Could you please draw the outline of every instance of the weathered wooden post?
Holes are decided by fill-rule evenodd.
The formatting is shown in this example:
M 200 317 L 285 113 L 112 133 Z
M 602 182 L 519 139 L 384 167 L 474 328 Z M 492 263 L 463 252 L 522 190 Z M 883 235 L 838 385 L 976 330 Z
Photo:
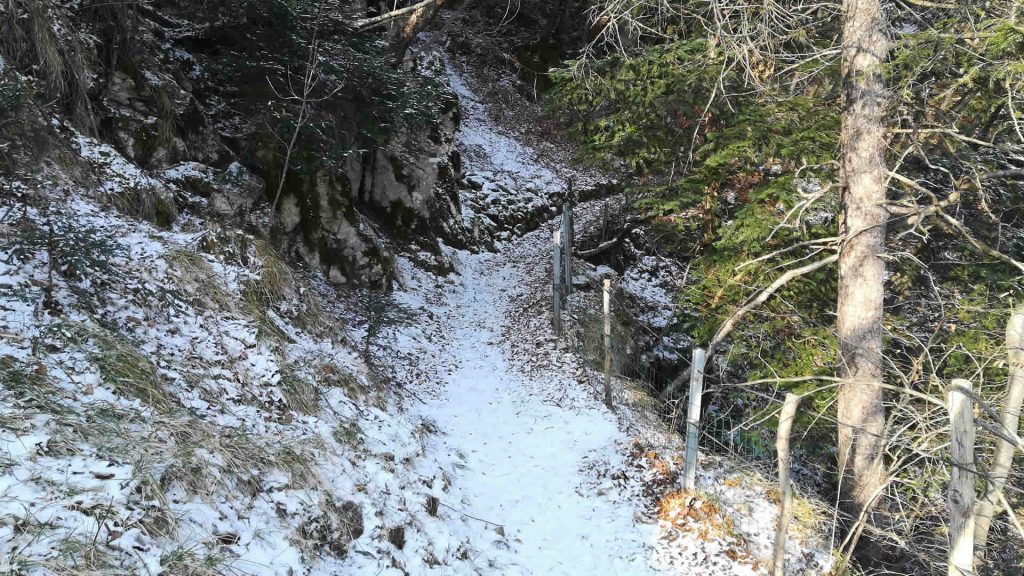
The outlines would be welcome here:
M 572 234 L 572 206 L 570 202 L 566 201 L 563 206 L 562 231 L 563 244 L 564 248 L 563 253 L 563 283 L 566 295 L 570 293 L 572 280 L 571 271 L 571 261 L 573 237 Z
M 774 546 L 773 576 L 784 576 L 785 551 L 786 535 L 792 512 L 792 489 L 790 477 L 791 460 L 790 453 L 790 438 L 792 426 L 802 396 L 792 393 L 787 393 L 779 418 L 779 424 L 776 443 L 779 471 L 780 493 L 780 512 Z
M 947 400 L 951 423 L 951 433 L 950 440 L 952 469 L 948 496 L 950 515 L 948 572 L 949 576 L 966 576 L 975 574 L 973 561 L 974 556 L 975 519 L 974 514 L 976 470 L 974 457 L 975 431 L 971 390 L 971 382 L 963 379 L 954 379 L 947 394 Z
M 603 301 L 604 323 L 603 336 L 604 358 L 604 381 L 605 403 L 609 410 L 613 410 L 612 398 L 611 377 L 612 356 L 611 347 L 611 311 L 610 307 L 611 293 L 611 280 L 606 278 L 603 282 Z
M 569 206 L 569 244 L 574 247 L 575 241 L 575 203 L 571 202 Z
M 687 419 L 687 427 L 684 469 L 684 488 L 691 491 L 695 488 L 696 465 L 702 390 L 703 386 L 704 366 L 706 358 L 706 349 L 697 347 L 693 349 L 689 395 L 689 403 Z
M 607 236 L 609 221 L 608 203 L 606 200 L 602 205 L 602 222 L 600 243 L 603 244 L 607 240 Z
M 553 307 L 552 325 L 556 334 L 561 333 L 561 273 L 562 269 L 561 244 L 561 236 L 560 231 L 556 230 L 553 234 L 553 274 L 552 285 Z

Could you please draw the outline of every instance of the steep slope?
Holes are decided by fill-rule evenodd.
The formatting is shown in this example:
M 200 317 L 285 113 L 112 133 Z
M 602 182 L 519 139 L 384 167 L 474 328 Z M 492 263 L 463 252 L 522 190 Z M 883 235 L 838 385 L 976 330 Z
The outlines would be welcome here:
M 417 414 L 404 412 L 384 371 L 367 364 L 343 327 L 348 322 L 331 303 L 337 295 L 315 279 L 292 272 L 260 238 L 184 215 L 171 231 L 115 215 L 79 192 L 49 190 L 42 205 L 37 197 L 3 202 L 5 242 L 0 263 L 0 380 L 0 573 L 82 574 L 338 574 L 356 558 L 371 556 L 401 566 L 413 558 L 431 557 L 439 564 L 459 564 L 463 521 L 428 505 L 458 471 L 447 453 L 427 446 L 432 427 Z

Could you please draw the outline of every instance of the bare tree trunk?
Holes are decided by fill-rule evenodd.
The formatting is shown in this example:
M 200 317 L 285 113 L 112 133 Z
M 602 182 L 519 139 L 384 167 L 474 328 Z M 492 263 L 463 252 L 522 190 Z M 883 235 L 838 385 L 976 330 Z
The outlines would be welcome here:
M 384 13 L 378 16 L 361 19 L 352 23 L 352 28 L 359 30 L 363 30 L 389 23 L 394 20 L 407 17 L 423 9 L 431 4 L 444 2 L 444 0 L 421 0 L 420 2 L 403 8 Z
M 1013 436 L 1018 430 L 1022 405 L 1024 401 L 1024 304 L 1019 304 L 1012 313 L 1006 329 L 1006 344 L 1008 351 L 1009 374 L 1007 395 L 1000 416 L 1000 425 L 1003 432 Z M 975 546 L 977 564 L 983 559 L 988 535 L 994 515 L 1000 501 L 1000 494 L 1004 488 L 1011 468 L 1015 452 L 1015 446 L 1009 440 L 998 438 L 995 458 L 987 477 L 987 486 L 976 507 Z
M 855 518 L 872 506 L 873 496 L 885 481 L 884 444 L 885 415 L 883 389 L 882 329 L 885 267 L 882 257 L 885 250 L 886 197 L 884 148 L 885 138 L 885 91 L 882 68 L 888 48 L 884 19 L 879 0 L 844 0 L 842 75 L 844 98 L 842 120 L 842 229 L 844 237 L 839 258 L 839 278 L 837 316 L 839 344 L 838 375 L 842 380 L 838 398 L 838 448 L 842 498 L 849 513 Z
M 418 3 L 417 8 L 413 10 L 404 23 L 394 31 L 389 41 L 393 61 L 397 64 L 403 61 L 406 51 L 418 34 L 428 26 L 436 14 L 447 0 L 432 0 Z
M 399 64 L 403 61 L 406 51 L 418 34 L 429 25 L 433 18 L 447 0 L 421 0 L 413 4 L 373 17 L 357 20 L 351 23 L 351 27 L 357 30 L 367 30 L 372 28 L 391 24 L 398 20 L 405 20 L 401 24 L 393 25 L 387 35 L 393 64 Z
M 780 512 L 774 544 L 772 576 L 785 576 L 785 546 L 788 527 L 792 514 L 792 501 L 790 439 L 792 427 L 802 396 L 791 392 L 786 395 L 783 407 L 780 412 L 776 446 L 778 458 L 780 489 Z

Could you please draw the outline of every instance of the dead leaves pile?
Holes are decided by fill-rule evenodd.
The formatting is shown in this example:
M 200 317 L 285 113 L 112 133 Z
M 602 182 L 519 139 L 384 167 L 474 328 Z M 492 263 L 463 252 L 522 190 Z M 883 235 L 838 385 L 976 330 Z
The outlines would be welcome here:
M 723 517 L 721 510 L 716 504 L 703 498 L 694 492 L 683 490 L 666 493 L 657 503 L 657 518 L 671 525 L 675 528 L 692 532 L 703 540 L 718 538 L 735 537 L 735 531 L 731 518 Z
M 653 521 L 659 521 L 663 529 L 662 539 L 671 542 L 678 540 L 686 533 L 706 542 L 716 540 L 725 545 L 724 554 L 732 561 L 753 565 L 759 562 L 751 555 L 745 538 L 736 531 L 732 518 L 725 514 L 719 505 L 698 492 L 678 489 L 681 483 L 680 475 L 683 463 L 679 455 L 663 456 L 636 440 L 630 451 L 628 461 L 630 467 L 643 478 L 643 497 Z

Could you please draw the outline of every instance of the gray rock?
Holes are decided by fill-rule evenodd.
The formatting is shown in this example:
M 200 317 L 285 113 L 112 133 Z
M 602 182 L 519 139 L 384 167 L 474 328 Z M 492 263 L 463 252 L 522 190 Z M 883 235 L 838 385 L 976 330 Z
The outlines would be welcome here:
M 579 275 L 573 275 L 572 280 L 572 285 L 574 288 L 583 289 L 590 288 L 594 286 L 593 278 L 586 275 L 581 274 Z
M 400 133 L 387 145 L 361 155 L 352 153 L 347 169 L 352 191 L 358 201 L 366 204 L 385 216 L 385 222 L 399 236 L 441 237 L 453 246 L 463 246 L 472 236 L 464 227 L 458 191 L 458 172 L 461 161 L 456 146 L 455 132 L 458 126 L 458 108 L 453 104 L 434 126 Z
M 237 162 L 232 163 L 226 169 L 221 170 L 195 162 L 185 162 L 163 171 L 161 175 L 163 179 L 177 185 L 186 191 L 208 199 L 210 209 L 215 215 L 227 218 L 244 217 L 250 212 L 257 201 L 265 195 L 266 185 L 262 179 Z

